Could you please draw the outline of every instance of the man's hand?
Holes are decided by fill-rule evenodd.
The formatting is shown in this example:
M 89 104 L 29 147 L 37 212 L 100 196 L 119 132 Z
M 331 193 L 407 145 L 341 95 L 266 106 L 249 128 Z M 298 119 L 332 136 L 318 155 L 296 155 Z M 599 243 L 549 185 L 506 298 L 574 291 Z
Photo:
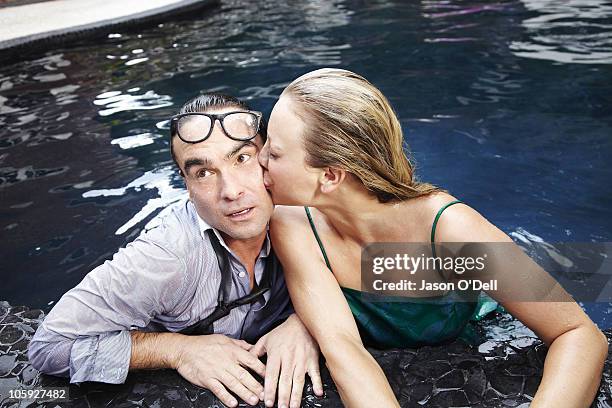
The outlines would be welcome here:
M 265 374 L 265 383 L 264 400 L 267 407 L 272 407 L 274 404 L 276 388 L 278 383 L 278 408 L 286 408 L 291 395 L 289 407 L 294 408 L 300 408 L 306 372 L 310 376 L 315 394 L 319 396 L 323 396 L 323 390 L 319 368 L 319 350 L 318 346 L 298 317 L 294 313 L 282 324 L 259 339 L 255 346 L 249 350 L 251 354 L 258 357 L 267 353 L 267 360 Z
M 223 335 L 213 334 L 214 335 L 190 336 L 182 336 L 174 338 L 180 343 L 176 345 L 177 354 L 171 364 L 185 379 L 196 385 L 204 387 L 211 391 L 227 406 L 234 407 L 238 405 L 238 401 L 228 392 L 227 388 L 246 402 L 252 405 L 258 404 L 264 390 L 262 385 L 246 370 L 246 366 L 264 378 L 266 372 L 265 365 L 253 354 L 248 352 L 253 346 L 242 340 L 236 340 Z

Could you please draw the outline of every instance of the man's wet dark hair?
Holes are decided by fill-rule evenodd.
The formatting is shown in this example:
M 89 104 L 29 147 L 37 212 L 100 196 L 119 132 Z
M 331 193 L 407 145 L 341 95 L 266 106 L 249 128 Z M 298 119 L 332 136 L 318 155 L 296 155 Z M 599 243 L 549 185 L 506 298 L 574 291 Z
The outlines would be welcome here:
M 206 111 L 218 108 L 232 107 L 241 110 L 252 110 L 244 101 L 232 96 L 219 93 L 207 93 L 194 98 L 185 103 L 180 109 L 177 114 L 206 112 Z M 174 162 L 178 168 L 182 176 L 183 174 L 175 155 L 172 142 L 177 133 L 171 126 L 170 133 L 170 151 Z M 262 117 L 260 123 L 259 134 L 262 138 L 263 143 L 265 143 L 267 136 L 267 124 L 265 118 Z

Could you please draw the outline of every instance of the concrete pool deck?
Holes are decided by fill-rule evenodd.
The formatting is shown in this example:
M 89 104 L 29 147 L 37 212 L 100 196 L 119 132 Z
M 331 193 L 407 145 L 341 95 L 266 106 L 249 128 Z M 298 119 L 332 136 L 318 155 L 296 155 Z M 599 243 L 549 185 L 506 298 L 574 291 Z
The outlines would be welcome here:
M 176 15 L 191 12 L 217 4 L 219 0 L 55 0 L 50 1 L 22 4 L 18 3 L 0 8 L 0 51 L 43 43 L 61 42 L 75 38 L 79 38 L 89 34 L 101 34 L 106 29 L 115 28 L 119 26 L 159 22 Z

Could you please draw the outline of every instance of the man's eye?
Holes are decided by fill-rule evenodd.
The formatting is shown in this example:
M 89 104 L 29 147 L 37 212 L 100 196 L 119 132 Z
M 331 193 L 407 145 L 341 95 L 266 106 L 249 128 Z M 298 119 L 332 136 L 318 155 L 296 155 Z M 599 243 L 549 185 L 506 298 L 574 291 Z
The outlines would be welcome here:
M 270 152 L 269 154 L 269 158 L 275 160 L 273 159 L 277 159 L 279 156 L 277 154 Z
M 249 160 L 252 157 L 248 154 L 240 154 L 237 158 L 238 163 L 243 163 Z
M 206 169 L 200 169 L 196 174 L 197 177 L 200 178 L 206 177 L 212 174 L 212 173 L 210 170 Z

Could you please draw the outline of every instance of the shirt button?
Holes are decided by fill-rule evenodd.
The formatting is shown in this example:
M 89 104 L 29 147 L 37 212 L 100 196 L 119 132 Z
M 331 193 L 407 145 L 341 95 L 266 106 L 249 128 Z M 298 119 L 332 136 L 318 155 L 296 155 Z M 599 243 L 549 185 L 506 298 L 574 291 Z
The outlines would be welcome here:
M 246 273 L 242 271 L 239 273 L 239 277 L 242 278 L 244 278 L 246 275 Z

